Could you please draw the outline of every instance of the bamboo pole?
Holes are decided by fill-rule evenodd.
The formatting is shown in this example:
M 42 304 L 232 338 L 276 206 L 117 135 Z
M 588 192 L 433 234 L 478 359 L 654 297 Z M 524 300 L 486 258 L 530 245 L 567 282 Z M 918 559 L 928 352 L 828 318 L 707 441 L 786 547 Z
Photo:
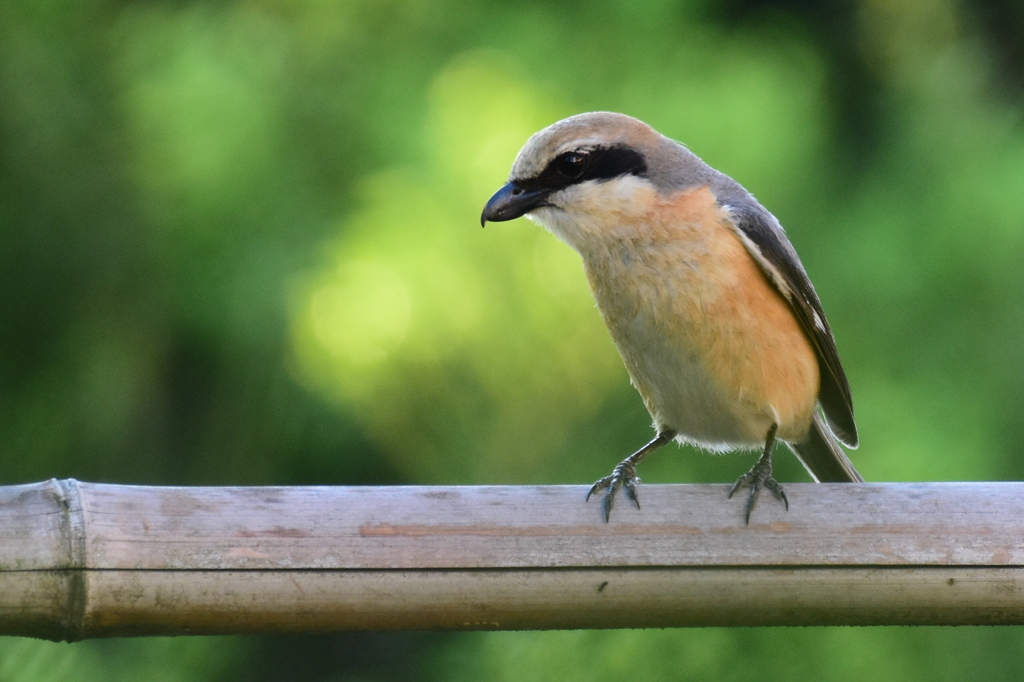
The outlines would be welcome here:
M 603 523 L 597 502 L 583 502 L 584 486 L 504 487 L 317 487 L 189 488 L 125 486 L 56 481 L 0 488 L 0 633 L 64 640 L 112 636 L 345 630 L 648 627 L 723 625 L 912 624 L 1024 624 L 1024 483 L 874 484 L 789 484 L 790 512 L 769 498 L 762 501 L 748 526 L 743 523 L 742 501 L 727 500 L 725 485 L 645 485 L 640 511 L 620 501 L 609 524 Z

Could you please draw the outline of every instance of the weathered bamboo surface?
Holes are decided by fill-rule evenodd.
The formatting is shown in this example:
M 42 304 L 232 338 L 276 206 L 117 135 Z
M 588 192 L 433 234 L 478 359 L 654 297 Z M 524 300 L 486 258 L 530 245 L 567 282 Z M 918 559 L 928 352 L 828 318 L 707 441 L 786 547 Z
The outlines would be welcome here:
M 583 503 L 586 486 L 498 487 L 314 487 L 184 488 L 105 485 L 57 481 L 0 488 L 0 633 L 70 640 L 104 636 L 346 630 L 644 627 L 722 625 L 905 624 L 1024 624 L 1024 483 L 789 484 L 790 512 L 770 498 L 762 500 L 749 525 L 743 523 L 742 500 L 726 500 L 726 485 L 646 485 L 641 488 L 642 511 L 620 501 L 608 525 L 602 521 L 598 502 Z

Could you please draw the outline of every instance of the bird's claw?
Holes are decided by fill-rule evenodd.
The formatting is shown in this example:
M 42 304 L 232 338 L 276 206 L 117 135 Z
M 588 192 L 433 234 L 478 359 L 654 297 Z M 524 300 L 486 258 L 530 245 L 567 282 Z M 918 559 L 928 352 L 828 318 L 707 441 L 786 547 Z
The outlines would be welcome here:
M 609 522 L 615 496 L 620 488 L 624 488 L 626 496 L 640 510 L 637 486 L 641 480 L 636 475 L 636 468 L 634 464 L 628 461 L 624 461 L 615 467 L 611 475 L 602 478 L 595 482 L 588 492 L 586 497 L 588 501 L 593 494 L 607 489 L 602 502 L 602 509 L 605 522 Z
M 758 461 L 750 471 L 739 478 L 732 487 L 728 495 L 730 499 L 741 487 L 749 487 L 749 493 L 745 508 L 745 523 L 749 524 L 751 513 L 755 507 L 762 488 L 769 490 L 775 498 L 784 503 L 786 511 L 789 510 L 788 499 L 782 487 L 772 476 L 772 470 L 770 462 Z

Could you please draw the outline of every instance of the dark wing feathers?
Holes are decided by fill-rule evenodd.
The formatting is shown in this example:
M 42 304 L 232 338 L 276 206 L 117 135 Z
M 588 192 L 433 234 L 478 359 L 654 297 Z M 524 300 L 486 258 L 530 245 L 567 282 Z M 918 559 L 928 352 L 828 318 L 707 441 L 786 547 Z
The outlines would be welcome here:
M 854 418 L 850 387 L 839 358 L 832 333 L 817 295 L 794 249 L 775 217 L 750 197 L 749 201 L 723 203 L 723 208 L 727 211 L 746 240 L 746 245 L 769 279 L 790 303 L 796 317 L 814 346 L 820 367 L 820 384 L 819 401 L 829 426 L 838 439 L 850 448 L 857 448 L 858 436 Z

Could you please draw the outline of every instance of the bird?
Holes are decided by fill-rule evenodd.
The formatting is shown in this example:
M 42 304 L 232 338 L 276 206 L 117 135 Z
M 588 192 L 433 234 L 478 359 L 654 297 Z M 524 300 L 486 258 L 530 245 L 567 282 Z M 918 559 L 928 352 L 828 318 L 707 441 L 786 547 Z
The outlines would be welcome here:
M 532 135 L 515 158 L 507 182 L 485 203 L 480 226 L 527 216 L 578 252 L 598 310 L 653 421 L 656 436 L 592 485 L 585 499 L 604 491 L 601 509 L 607 523 L 619 489 L 639 509 L 637 463 L 672 440 L 713 452 L 753 450 L 761 453 L 753 467 L 733 484 L 727 498 L 747 487 L 746 525 L 764 488 L 789 510 L 789 499 L 773 475 L 772 457 L 777 441 L 786 443 L 816 482 L 864 482 L 840 444 L 854 450 L 859 444 L 850 387 L 818 295 L 780 222 L 734 179 L 712 168 L 687 148 L 634 117 L 614 112 L 589 112 L 565 118 Z

